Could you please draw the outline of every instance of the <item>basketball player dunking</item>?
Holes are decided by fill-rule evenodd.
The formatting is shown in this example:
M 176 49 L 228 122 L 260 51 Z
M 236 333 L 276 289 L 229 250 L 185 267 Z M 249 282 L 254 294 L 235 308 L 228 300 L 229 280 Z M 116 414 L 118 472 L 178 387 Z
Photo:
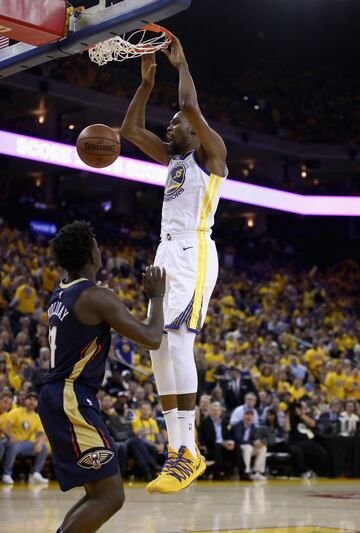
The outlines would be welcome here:
M 39 402 L 39 413 L 53 452 L 53 464 L 61 489 L 65 491 L 77 486 L 84 486 L 86 495 L 70 509 L 56 533 L 91 533 L 97 531 L 124 503 L 124 494 L 115 444 L 100 416 L 98 402 L 96 396 L 104 377 L 106 359 L 111 341 L 110 328 L 149 349 L 157 349 L 160 345 L 164 325 L 163 310 L 163 297 L 165 290 L 165 272 L 161 273 L 159 267 L 148 267 L 144 276 L 145 291 L 150 300 L 150 312 L 146 323 L 141 322 L 130 314 L 122 301 L 110 289 L 96 285 L 96 274 L 101 267 L 101 255 L 90 225 L 85 222 L 78 221 L 62 228 L 52 242 L 53 253 L 60 267 L 67 271 L 67 278 L 58 285 L 50 299 L 48 311 L 49 323 L 49 338 L 51 354 L 50 369 L 41 392 Z
M 154 264 L 166 268 L 167 278 L 164 306 L 165 332 L 159 349 L 151 351 L 152 364 L 164 414 L 169 439 L 168 458 L 160 475 L 147 486 L 148 492 L 174 493 L 186 487 L 205 471 L 205 463 L 196 446 L 194 428 L 197 375 L 193 350 L 195 334 L 199 332 L 205 319 L 208 305 L 218 274 L 218 258 L 215 244 L 210 236 L 219 199 L 221 176 L 227 177 L 226 150 L 223 140 L 206 122 L 199 109 L 196 90 L 180 42 L 175 36 L 170 51 L 162 51 L 179 73 L 179 110 L 172 119 L 167 130 L 167 142 L 163 142 L 155 135 L 145 129 L 145 109 L 154 85 L 156 65 L 154 54 L 142 57 L 142 82 L 131 103 L 121 128 L 122 135 L 155 160 L 168 166 L 168 176 L 165 188 L 162 212 L 161 237 Z

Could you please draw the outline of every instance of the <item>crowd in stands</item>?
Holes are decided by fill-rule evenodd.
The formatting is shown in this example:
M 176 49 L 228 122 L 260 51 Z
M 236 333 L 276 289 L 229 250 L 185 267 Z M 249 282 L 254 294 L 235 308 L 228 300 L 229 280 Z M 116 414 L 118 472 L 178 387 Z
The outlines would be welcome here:
M 231 125 L 244 130 L 254 131 L 304 143 L 358 143 L 360 139 L 359 119 L 360 115 L 359 96 L 359 79 L 357 68 L 329 66 L 317 67 L 307 67 L 284 65 L 264 65 L 245 68 L 241 71 L 228 72 L 226 79 L 221 75 L 208 75 L 194 65 L 192 69 L 197 88 L 199 100 L 203 113 L 208 119 Z M 51 77 L 56 77 L 85 88 L 91 88 L 127 98 L 132 97 L 139 83 L 139 63 L 127 61 L 119 67 L 116 63 L 101 67 L 91 63 L 86 53 L 50 64 Z M 169 66 L 158 68 L 156 82 L 151 99 L 152 104 L 176 110 L 178 106 L 176 74 L 170 75 Z
M 268 454 L 287 454 L 290 475 L 307 477 L 329 475 L 329 461 L 333 439 L 339 437 L 346 443 L 359 437 L 360 366 L 359 263 L 349 260 L 322 272 L 316 268 L 309 270 L 286 260 L 284 255 L 239 262 L 239 251 L 229 246 L 222 251 L 219 281 L 212 298 L 204 327 L 196 342 L 195 351 L 199 381 L 197 416 L 197 440 L 208 462 L 207 475 L 216 479 L 233 478 L 264 480 L 269 471 Z M 3 482 L 11 484 L 15 475 L 13 467 L 20 456 L 33 457 L 29 482 L 47 483 L 42 467 L 51 452 L 36 412 L 37 400 L 49 362 L 47 331 L 47 300 L 61 274 L 52 260 L 47 240 L 10 227 L 4 221 L 0 226 L 0 458 Z M 121 471 L 125 477 L 134 476 L 138 479 L 152 479 L 163 463 L 167 436 L 161 406 L 154 381 L 148 352 L 114 333 L 108 364 L 99 398 L 102 416 L 117 444 Z M 114 243 L 108 242 L 101 247 L 103 266 L 98 279 L 108 282 L 135 314 L 142 319 L 146 316 L 147 303 L 140 283 L 143 266 L 152 262 L 154 248 L 144 227 L 136 225 Z

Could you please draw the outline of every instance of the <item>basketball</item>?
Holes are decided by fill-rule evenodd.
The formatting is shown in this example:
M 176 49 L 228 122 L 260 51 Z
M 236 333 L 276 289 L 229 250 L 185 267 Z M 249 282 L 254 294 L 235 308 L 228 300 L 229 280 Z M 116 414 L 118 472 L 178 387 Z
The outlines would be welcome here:
M 95 168 L 103 168 L 109 166 L 116 160 L 120 153 L 120 140 L 118 134 L 109 126 L 101 124 L 94 124 L 85 128 L 78 136 L 76 144 L 77 152 L 81 160 L 88 165 Z

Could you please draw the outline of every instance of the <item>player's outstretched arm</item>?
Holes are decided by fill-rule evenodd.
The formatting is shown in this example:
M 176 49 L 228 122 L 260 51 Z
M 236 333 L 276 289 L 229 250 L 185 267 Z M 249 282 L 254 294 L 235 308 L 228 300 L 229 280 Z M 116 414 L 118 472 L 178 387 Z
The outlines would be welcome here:
M 167 165 L 169 160 L 168 144 L 161 141 L 161 139 L 145 128 L 145 110 L 154 85 L 156 66 L 155 54 L 147 54 L 142 57 L 142 65 L 141 69 L 142 77 L 142 82 L 133 99 L 130 104 L 127 112 L 121 127 L 121 135 L 134 144 L 145 153 L 160 163 Z
M 160 345 L 162 337 L 164 324 L 163 307 L 163 298 L 165 291 L 166 275 L 165 270 L 161 271 L 159 267 L 152 267 L 147 267 L 144 277 L 144 285 L 145 291 L 150 301 L 150 308 L 148 317 L 146 322 L 142 322 L 130 314 L 122 300 L 112 291 L 106 288 L 95 286 L 88 289 L 81 294 L 75 305 L 75 312 L 78 319 L 83 323 L 89 325 L 94 325 L 105 322 L 119 334 L 128 338 L 138 344 L 148 349 L 157 349 Z
M 184 52 L 180 42 L 174 35 L 170 50 L 162 50 L 163 54 L 166 55 L 171 64 L 179 71 L 179 105 L 181 110 L 184 114 L 200 140 L 201 144 L 199 151 L 200 160 L 204 163 L 207 170 L 221 176 L 224 175 L 226 162 L 226 148 L 221 136 L 209 126 L 202 114 L 198 104 L 196 89 L 191 75 L 188 66 Z

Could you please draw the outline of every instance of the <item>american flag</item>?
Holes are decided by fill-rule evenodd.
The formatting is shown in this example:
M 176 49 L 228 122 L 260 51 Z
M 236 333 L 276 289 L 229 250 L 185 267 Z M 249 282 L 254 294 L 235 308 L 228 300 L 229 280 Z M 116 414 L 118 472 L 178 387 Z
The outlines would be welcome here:
M 8 47 L 9 45 L 9 38 L 5 36 L 1 35 L 0 36 L 0 50 Z

